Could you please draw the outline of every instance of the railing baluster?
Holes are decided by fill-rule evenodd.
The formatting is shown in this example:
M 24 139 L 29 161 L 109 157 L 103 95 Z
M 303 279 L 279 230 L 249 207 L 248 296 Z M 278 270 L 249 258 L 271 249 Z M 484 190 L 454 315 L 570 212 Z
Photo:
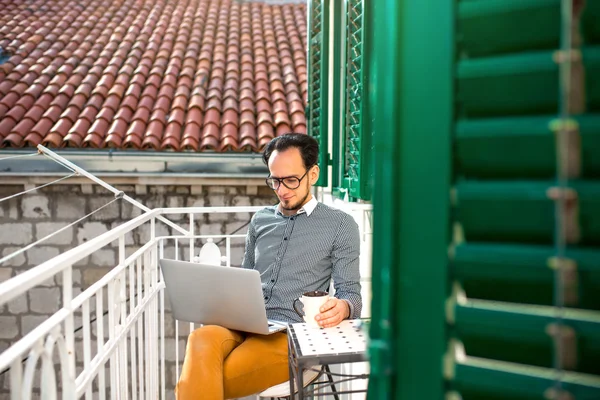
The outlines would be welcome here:
M 120 392 L 121 398 L 128 399 L 129 388 L 128 381 L 128 365 L 127 342 L 127 335 L 125 337 L 118 347 L 120 362 L 120 368 L 119 379 L 122 380 L 120 387 Z M 121 325 L 125 325 L 127 316 L 126 305 L 126 269 L 123 272 L 123 277 L 121 280 L 120 296 L 119 300 L 121 304 Z M 125 245 L 125 235 L 123 234 L 119 236 L 118 243 L 118 261 L 121 266 L 125 261 L 126 256 Z
M 83 360 L 84 370 L 88 368 L 90 364 L 91 358 L 91 349 L 90 326 L 90 313 L 89 300 L 86 299 L 82 306 L 82 315 L 83 337 Z M 86 400 L 92 400 L 92 389 L 91 382 L 86 389 L 85 396 Z
M 164 311 L 165 303 L 165 297 L 164 288 L 160 292 L 160 325 L 161 329 L 160 334 L 161 363 L 161 388 L 162 398 L 166 398 L 166 367 L 165 362 L 166 358 L 165 343 L 165 315 Z M 175 340 L 175 347 L 178 343 L 177 337 Z
M 22 364 L 19 358 L 12 363 L 10 371 L 10 382 L 11 396 L 11 400 L 21 400 L 21 390 L 23 379 L 23 369 Z
M 226 239 L 226 266 L 229 267 L 231 266 L 231 241 L 229 236 L 227 236 Z
M 161 387 L 162 399 L 166 399 L 166 374 L 165 357 L 166 359 L 165 350 L 165 298 L 164 287 L 160 292 L 160 342 L 161 364 Z M 159 254 L 160 258 L 164 258 L 164 240 L 161 239 L 159 245 Z M 159 279 L 162 283 L 163 278 L 159 270 Z M 175 340 L 177 346 L 177 337 Z
M 151 398 L 152 388 L 151 363 L 152 363 L 150 349 L 151 344 L 150 329 L 150 313 L 147 308 L 143 314 L 145 326 L 144 332 L 145 336 L 145 356 L 146 362 L 145 366 L 146 378 L 146 393 L 149 399 Z M 149 273 L 149 260 L 148 253 L 143 253 L 144 289 L 144 298 L 149 295 L 150 291 Z M 150 308 L 149 304 L 148 308 Z
M 151 327 L 151 334 L 152 361 L 153 359 L 152 367 L 153 385 L 152 398 L 158 398 L 159 390 L 158 392 L 159 384 L 159 365 L 158 352 L 159 348 L 158 335 L 158 299 L 155 295 L 152 300 Z M 150 283 L 152 290 L 156 290 L 158 283 L 158 256 L 157 247 L 154 246 L 149 249 L 151 260 L 150 270 L 151 274 L 151 278 Z
M 108 319 L 109 341 L 112 343 L 115 339 L 116 332 L 115 331 L 116 327 L 115 308 L 114 299 L 115 301 L 115 282 L 113 279 L 108 285 L 107 305 L 108 309 Z M 110 376 L 110 393 L 113 400 L 117 399 L 118 387 L 118 367 L 117 360 L 118 350 L 117 348 L 110 358 L 110 364 L 109 368 Z
M 127 338 L 126 334 L 121 340 L 119 344 L 120 368 L 120 379 L 121 399 L 129 400 L 128 367 L 128 359 Z M 126 288 L 126 270 L 125 268 L 121 274 L 122 276 L 119 281 L 120 283 L 119 294 L 120 312 L 121 318 L 120 325 L 124 327 L 127 321 Z M 124 260 L 119 263 L 125 262 Z
M 119 254 L 118 261 L 119 259 L 119 264 L 123 264 L 125 260 L 126 256 L 125 249 L 125 237 L 123 233 L 121 236 L 120 234 L 118 241 Z
M 189 227 L 190 237 L 189 249 L 190 253 L 189 256 L 188 261 L 193 261 L 194 259 L 194 239 L 195 231 L 194 214 L 190 212 L 189 217 L 190 229 Z
M 137 400 L 137 370 L 136 347 L 136 326 L 134 323 L 131 328 L 130 335 L 130 342 L 131 364 L 131 388 L 132 400 Z M 135 274 L 134 261 L 129 266 L 129 302 L 130 315 L 134 315 L 133 314 L 136 308 L 135 303 Z
M 180 364 L 179 355 L 179 347 L 176 343 L 175 348 L 175 357 L 176 365 L 175 363 L 176 373 L 176 380 L 180 379 L 179 378 L 179 368 Z M 178 342 L 179 338 L 179 322 L 180 321 L 176 320 L 174 321 L 175 325 L 175 341 Z
M 96 293 L 96 312 L 97 340 L 97 354 L 101 354 L 104 346 L 104 331 L 103 308 L 103 287 Z M 98 375 L 99 397 L 101 399 L 106 399 L 105 385 L 105 365 L 102 365 L 99 371 Z
M 74 323 L 74 318 L 72 305 L 73 295 L 72 264 L 62 271 L 63 295 L 63 307 L 70 311 L 64 323 L 65 329 L 65 343 L 68 359 L 67 371 L 68 377 L 65 381 L 68 387 L 63 387 L 63 391 L 75 393 L 74 383 L 76 374 L 75 367 L 75 354 Z
M 144 364 L 145 359 L 144 358 L 144 346 L 145 348 L 144 339 L 144 334 L 143 323 L 144 313 L 138 318 L 138 330 L 137 334 L 138 346 L 139 368 L 138 367 L 139 377 L 139 389 L 140 399 L 146 399 L 145 395 Z M 142 302 L 142 281 L 143 273 L 142 266 L 143 260 L 141 256 L 136 260 L 137 268 L 137 305 L 140 305 Z

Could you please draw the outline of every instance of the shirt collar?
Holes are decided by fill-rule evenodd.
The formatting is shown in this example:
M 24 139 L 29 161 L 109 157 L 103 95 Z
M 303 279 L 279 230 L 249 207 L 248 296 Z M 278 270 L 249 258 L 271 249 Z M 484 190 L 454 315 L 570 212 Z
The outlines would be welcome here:
M 318 203 L 318 202 L 314 196 L 312 196 L 311 200 L 308 201 L 304 206 L 299 209 L 296 215 L 304 213 L 306 213 L 309 217 L 311 214 L 315 209 Z M 281 206 L 279 203 L 277 206 L 277 211 L 282 214 L 281 210 Z
M 310 216 L 311 214 L 315 209 L 318 203 L 318 202 L 314 196 L 298 211 L 298 214 L 305 212 L 306 212 L 307 216 Z

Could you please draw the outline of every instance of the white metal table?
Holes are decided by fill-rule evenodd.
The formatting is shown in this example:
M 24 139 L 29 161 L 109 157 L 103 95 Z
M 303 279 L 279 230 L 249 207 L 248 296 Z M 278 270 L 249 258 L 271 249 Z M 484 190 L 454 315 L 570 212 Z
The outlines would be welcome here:
M 337 391 L 334 384 L 359 379 L 367 379 L 368 375 L 364 374 L 356 375 L 332 374 L 328 366 L 334 364 L 361 362 L 366 361 L 367 333 L 363 328 L 364 320 L 345 320 L 338 326 L 331 328 L 323 328 L 313 327 L 305 323 L 290 324 L 287 329 L 289 353 L 290 393 L 294 393 L 294 381 L 298 382 L 296 387 L 303 388 L 297 392 L 298 399 L 304 399 L 304 396 L 333 396 L 337 400 L 340 394 L 363 393 L 363 390 Z M 317 366 L 324 366 L 324 372 L 328 377 L 328 382 L 319 382 L 315 384 L 316 388 L 304 388 L 303 375 L 303 370 Z M 315 392 L 322 387 L 330 387 L 330 392 Z M 333 380 L 333 376 L 340 378 L 337 383 Z

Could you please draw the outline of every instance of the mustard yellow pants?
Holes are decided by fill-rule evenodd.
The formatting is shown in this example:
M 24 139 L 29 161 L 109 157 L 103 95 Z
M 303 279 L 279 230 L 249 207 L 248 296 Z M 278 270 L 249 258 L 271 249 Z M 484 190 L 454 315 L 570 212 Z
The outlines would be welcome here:
M 277 333 L 265 336 L 233 331 L 219 326 L 209 325 L 195 330 L 189 336 L 181 375 L 175 389 L 177 400 L 221 400 L 248 396 L 289 380 L 287 334 Z

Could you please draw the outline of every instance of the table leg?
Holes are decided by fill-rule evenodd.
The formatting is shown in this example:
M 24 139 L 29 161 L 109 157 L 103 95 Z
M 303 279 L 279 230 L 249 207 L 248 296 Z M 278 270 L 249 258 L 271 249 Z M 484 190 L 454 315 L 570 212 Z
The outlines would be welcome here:
M 293 400 L 295 396 L 294 393 L 294 385 L 295 377 L 293 365 L 294 363 L 294 356 L 291 344 L 291 339 L 288 335 L 288 358 L 289 380 L 289 386 L 290 400 Z
M 298 374 L 298 398 L 299 400 L 303 400 L 304 398 L 304 393 L 303 374 L 303 367 L 299 364 L 298 363 L 296 370 Z
M 334 381 L 332 377 L 331 372 L 328 365 L 325 365 L 324 368 L 326 375 L 327 373 L 328 380 L 330 383 L 331 389 L 335 400 L 339 400 L 339 396 L 337 393 L 337 392 Z

